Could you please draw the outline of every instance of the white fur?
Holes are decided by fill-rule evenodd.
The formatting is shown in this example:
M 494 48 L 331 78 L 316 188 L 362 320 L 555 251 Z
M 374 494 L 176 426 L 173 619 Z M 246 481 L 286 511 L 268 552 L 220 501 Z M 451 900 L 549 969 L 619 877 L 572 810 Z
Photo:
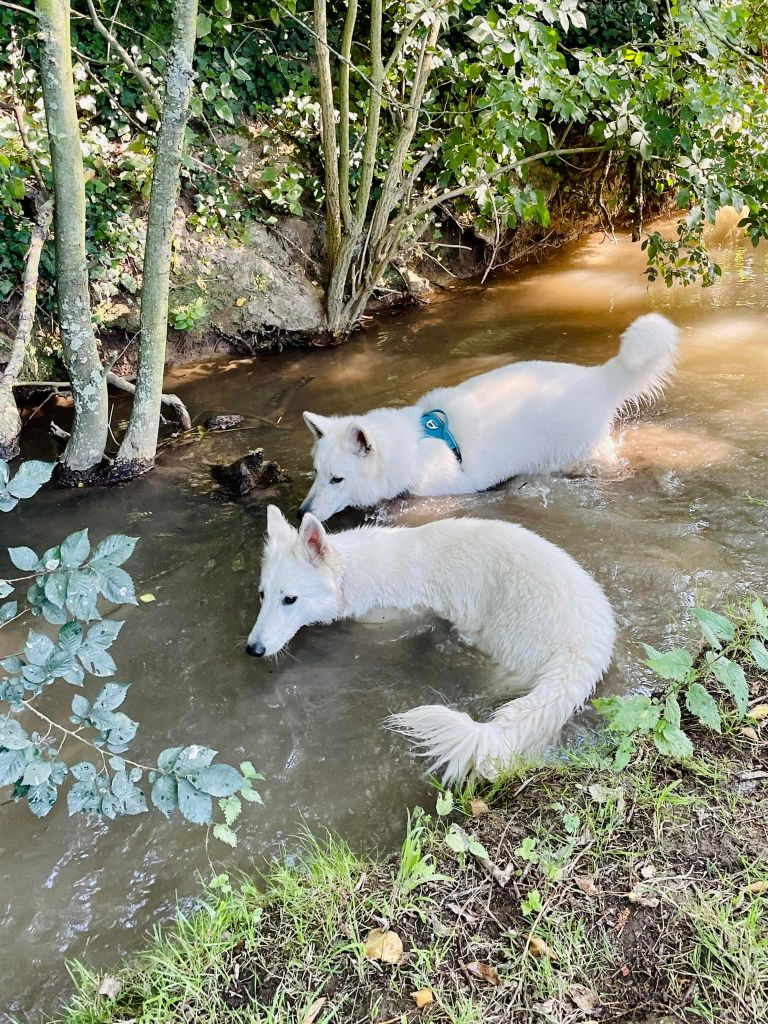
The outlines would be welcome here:
M 588 457 L 609 433 L 614 419 L 623 405 L 660 394 L 672 367 L 679 336 L 675 325 L 656 313 L 637 318 L 623 334 L 619 354 L 600 366 L 587 367 L 575 364 L 538 361 L 515 363 L 472 378 L 457 386 L 430 391 L 411 407 L 377 409 L 360 416 L 326 417 L 305 411 L 304 420 L 315 438 L 314 457 L 316 480 L 301 508 L 323 521 L 347 506 L 368 507 L 405 492 L 421 495 L 445 495 L 482 491 L 516 475 L 564 470 Z M 420 424 L 421 413 L 436 408 L 444 410 L 462 453 L 461 465 L 443 441 L 423 436 Z
M 266 655 L 276 654 L 303 625 L 365 615 L 375 608 L 429 609 L 446 619 L 500 666 L 512 689 L 530 691 L 498 709 L 488 722 L 476 722 L 468 714 L 440 706 L 423 706 L 392 717 L 387 724 L 418 741 L 433 770 L 440 769 L 446 782 L 455 783 L 474 770 L 489 779 L 515 756 L 535 754 L 554 739 L 572 714 L 586 701 L 610 663 L 615 627 L 611 608 L 600 586 L 563 550 L 522 527 L 499 521 L 467 518 L 440 521 L 415 528 L 364 527 L 329 536 L 314 515 L 306 514 L 297 533 L 274 506 L 269 507 L 267 540 L 261 574 L 262 606 L 247 643 L 263 648 Z M 284 596 L 295 596 L 297 601 L 285 606 Z

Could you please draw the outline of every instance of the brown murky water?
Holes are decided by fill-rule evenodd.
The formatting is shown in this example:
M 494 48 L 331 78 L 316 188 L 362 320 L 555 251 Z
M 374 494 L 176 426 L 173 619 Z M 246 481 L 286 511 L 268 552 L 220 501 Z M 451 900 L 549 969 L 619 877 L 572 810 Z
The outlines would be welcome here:
M 596 363 L 614 353 L 619 333 L 637 314 L 657 308 L 678 322 L 684 335 L 679 369 L 665 398 L 618 429 L 620 468 L 598 478 L 519 479 L 490 493 L 453 499 L 394 500 L 383 513 L 389 520 L 414 523 L 449 514 L 480 514 L 521 522 L 566 548 L 599 577 L 616 609 L 621 631 L 607 689 L 626 689 L 643 683 L 638 641 L 661 645 L 688 606 L 768 585 L 768 509 L 749 500 L 768 497 L 768 251 L 746 249 L 724 231 L 718 241 L 725 277 L 710 290 L 647 287 L 637 246 L 595 237 L 564 250 L 552 261 L 434 306 L 389 318 L 340 348 L 200 366 L 175 373 L 175 386 L 199 420 L 215 411 L 249 415 L 249 427 L 166 454 L 152 476 L 129 487 L 103 492 L 46 493 L 1 519 L 2 542 L 46 547 L 87 523 L 94 539 L 117 530 L 142 537 L 129 569 L 157 602 L 121 613 L 127 622 L 115 649 L 120 679 L 134 683 L 125 708 L 142 722 L 134 752 L 148 756 L 169 744 L 203 740 L 233 761 L 249 756 L 265 775 L 264 805 L 244 814 L 239 852 L 210 847 L 217 867 L 257 867 L 284 847 L 293 852 L 300 827 L 335 829 L 356 846 L 388 846 L 402 830 L 405 806 L 432 799 L 404 742 L 378 726 L 386 713 L 440 698 L 482 713 L 500 695 L 488 693 L 486 663 L 439 622 L 348 623 L 303 631 L 279 664 L 261 664 L 243 655 L 243 642 L 256 614 L 256 587 L 265 505 L 261 497 L 232 502 L 211 483 L 208 466 L 260 445 L 290 469 L 294 480 L 278 494 L 284 509 L 296 508 L 310 481 L 309 437 L 300 419 L 304 408 L 331 414 L 411 401 L 430 388 L 526 357 Z M 39 823 L 21 806 L 0 806 L 0 1012 L 31 1021 L 60 1005 L 67 995 L 66 957 L 103 965 L 140 944 L 152 926 L 198 894 L 198 876 L 210 871 L 200 830 L 152 815 L 104 826 L 68 818 L 63 805 Z M 573 738 L 591 727 L 585 714 L 570 729 Z

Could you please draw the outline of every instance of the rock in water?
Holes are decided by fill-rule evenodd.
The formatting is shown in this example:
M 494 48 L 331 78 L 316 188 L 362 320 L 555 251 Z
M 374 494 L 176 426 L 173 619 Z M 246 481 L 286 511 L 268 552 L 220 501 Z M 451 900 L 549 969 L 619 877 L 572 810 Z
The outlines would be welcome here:
M 218 415 L 208 418 L 204 423 L 204 428 L 208 431 L 224 431 L 233 429 L 244 423 L 245 417 L 237 414 L 226 414 L 224 415 Z
M 246 495 L 255 489 L 264 489 L 289 480 L 289 476 L 276 461 L 264 459 L 263 449 L 260 448 L 249 452 L 228 465 L 212 465 L 211 471 L 214 478 L 231 492 L 240 496 Z

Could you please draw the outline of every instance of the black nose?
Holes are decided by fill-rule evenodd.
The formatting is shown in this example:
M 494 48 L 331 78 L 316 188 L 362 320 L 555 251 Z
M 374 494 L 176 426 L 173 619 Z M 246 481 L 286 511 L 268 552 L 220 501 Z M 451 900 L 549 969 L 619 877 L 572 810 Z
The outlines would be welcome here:
M 263 657 L 265 653 L 265 648 L 263 644 L 259 643 L 249 643 L 246 647 L 247 654 L 254 657 Z

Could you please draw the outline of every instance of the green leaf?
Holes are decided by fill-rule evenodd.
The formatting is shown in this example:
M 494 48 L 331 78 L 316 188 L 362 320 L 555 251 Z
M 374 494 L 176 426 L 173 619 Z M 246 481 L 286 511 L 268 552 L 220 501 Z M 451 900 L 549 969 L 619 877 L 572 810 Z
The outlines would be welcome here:
M 27 794 L 27 801 L 31 811 L 36 816 L 40 818 L 44 817 L 49 813 L 55 802 L 58 794 L 57 787 L 49 781 L 40 785 L 30 788 Z
M 663 754 L 677 759 L 684 760 L 691 757 L 693 753 L 693 746 L 687 735 L 679 728 L 662 722 L 654 732 L 653 740 L 658 750 Z
M 45 579 L 44 592 L 47 600 L 57 608 L 60 609 L 64 607 L 67 591 L 68 578 L 66 573 L 62 572 L 56 572 Z
M 681 713 L 679 704 L 675 695 L 671 693 L 666 696 L 664 714 L 664 721 L 676 728 L 680 726 L 681 720 Z
M 13 496 L 20 499 L 32 497 L 40 488 L 44 484 L 50 480 L 55 464 L 34 460 L 29 460 L 22 463 L 14 478 L 7 484 L 7 491 Z
M 223 120 L 231 124 L 235 123 L 234 115 L 230 106 L 226 100 L 222 99 L 218 99 L 213 105 L 218 116 Z
M 45 635 L 30 629 L 25 646 L 25 655 L 26 659 L 29 664 L 41 667 L 46 665 L 54 651 L 55 647 L 52 640 Z
M 13 592 L 14 588 L 11 584 L 4 580 L 0 580 L 0 599 L 6 598 L 9 594 Z
M 663 679 L 680 682 L 685 682 L 693 666 L 693 659 L 690 653 L 684 649 L 677 648 L 662 654 L 649 645 L 643 644 L 647 657 L 644 663 Z
M 597 699 L 593 702 L 596 709 L 608 719 L 608 725 L 611 730 L 622 733 L 646 733 L 654 728 L 660 717 L 660 705 L 647 695 L 637 694 L 626 697 L 617 697 Z
M 204 38 L 210 34 L 212 26 L 212 19 L 206 15 L 202 13 L 197 15 L 196 28 L 196 34 L 198 39 Z
M 69 654 L 75 654 L 83 642 L 83 627 L 77 622 L 71 621 L 63 625 L 59 631 L 58 638 L 58 644 L 60 648 Z
M 236 769 L 229 765 L 221 764 L 205 768 L 199 773 L 195 781 L 197 788 L 206 793 L 218 797 L 226 797 L 238 791 L 243 784 L 244 779 Z
M 124 701 L 130 684 L 114 683 L 108 683 L 101 690 L 93 705 L 93 710 L 104 711 L 113 711 L 120 707 Z
M 705 687 L 697 682 L 693 682 L 688 689 L 686 696 L 686 706 L 690 712 L 709 728 L 719 733 L 721 732 L 721 720 L 716 701 Z
M 439 816 L 446 816 L 452 812 L 454 805 L 454 801 L 453 794 L 449 791 L 439 792 L 436 803 L 436 811 Z
M 99 543 L 94 552 L 91 562 L 94 568 L 101 570 L 122 565 L 132 554 L 139 539 L 120 534 L 115 534 L 109 536 Z
M 12 785 L 22 778 L 24 774 L 26 766 L 24 755 L 17 750 L 10 749 L 0 751 L 0 787 Z
M 226 824 L 220 822 L 214 825 L 213 832 L 213 836 L 233 848 L 237 847 L 238 843 L 237 836 Z
M 19 723 L 13 719 L 0 719 L 0 747 L 4 747 L 11 750 L 22 750 L 32 745 L 26 733 Z
M 15 617 L 18 613 L 18 601 L 9 601 L 0 605 L 0 625 L 2 625 Z
M 39 565 L 38 556 L 30 547 L 17 547 L 9 548 L 8 553 L 12 564 L 17 568 L 23 571 L 32 571 L 38 569 Z
M 209 824 L 211 821 L 213 808 L 211 795 L 198 791 L 187 779 L 180 779 L 178 783 L 178 801 L 181 814 L 187 821 L 197 824 Z
M 468 848 L 468 837 L 466 833 L 457 823 L 453 823 L 445 837 L 445 843 L 451 850 L 457 853 L 465 853 Z
M 635 753 L 635 745 L 631 738 L 624 736 L 617 746 L 614 755 L 613 766 L 616 771 L 622 771 L 629 765 Z
M 61 557 L 62 564 L 66 567 L 71 568 L 77 568 L 86 560 L 90 552 L 90 544 L 88 538 L 88 529 L 83 529 L 67 537 L 60 547 Z
M 39 786 L 46 782 L 50 777 L 52 768 L 51 764 L 37 761 L 33 761 L 27 764 L 22 780 L 22 784 L 28 786 Z
M 100 647 L 86 642 L 77 650 L 77 656 L 87 672 L 98 677 L 107 677 L 114 674 L 116 670 L 116 665 L 110 654 Z
M 768 671 L 768 650 L 763 643 L 753 638 L 749 644 L 749 650 L 752 657 L 758 667 L 764 671 Z
M 97 610 L 98 582 L 96 575 L 86 570 L 70 573 L 67 589 L 66 606 L 70 613 L 77 619 L 87 622 L 100 617 Z
M 161 775 L 153 784 L 151 792 L 151 798 L 154 805 L 168 818 L 178 806 L 177 781 L 169 775 Z
M 718 651 L 721 647 L 721 641 L 733 641 L 735 634 L 734 625 L 724 616 L 707 609 L 693 608 L 692 613 L 699 623 L 702 633 L 709 644 Z
M 137 604 L 133 582 L 129 574 L 119 567 L 112 567 L 100 573 L 99 589 L 104 597 L 109 601 L 115 604 Z
M 90 702 L 83 696 L 78 694 L 73 697 L 71 707 L 73 715 L 80 719 L 86 719 L 90 712 Z
M 741 719 L 745 716 L 749 701 L 749 690 L 745 675 L 741 666 L 727 658 L 721 656 L 716 658 L 709 659 L 709 665 L 716 679 L 731 693 Z
M 226 825 L 231 826 L 238 818 L 242 811 L 242 804 L 237 795 L 232 795 L 219 800 L 219 805 L 225 817 Z

